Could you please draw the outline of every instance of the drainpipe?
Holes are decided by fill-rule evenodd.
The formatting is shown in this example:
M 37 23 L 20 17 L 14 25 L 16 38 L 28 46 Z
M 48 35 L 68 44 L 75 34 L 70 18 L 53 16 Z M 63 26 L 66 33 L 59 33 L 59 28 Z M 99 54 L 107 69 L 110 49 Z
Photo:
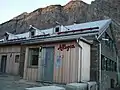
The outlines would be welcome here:
M 101 78 L 102 79 L 101 73 L 102 75 L 101 70 L 101 42 L 99 42 L 99 90 L 101 90 L 101 80 L 102 82 Z
M 102 78 L 101 65 L 102 65 L 101 62 L 101 42 L 97 39 L 99 38 L 96 38 L 99 44 L 99 58 L 98 56 L 99 60 L 99 76 L 98 74 L 99 78 L 99 90 L 101 90 L 101 86 Z

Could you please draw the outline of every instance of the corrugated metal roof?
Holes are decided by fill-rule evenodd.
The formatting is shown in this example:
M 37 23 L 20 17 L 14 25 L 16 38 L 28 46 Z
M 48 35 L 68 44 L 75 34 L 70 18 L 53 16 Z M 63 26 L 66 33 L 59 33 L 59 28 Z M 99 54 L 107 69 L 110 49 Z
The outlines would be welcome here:
M 89 34 L 93 34 L 89 32 L 98 31 L 97 34 L 101 34 L 102 32 L 106 30 L 111 22 L 111 19 L 106 19 L 108 20 L 103 20 L 91 22 L 83 23 L 79 24 L 75 24 L 66 26 L 60 25 L 61 32 L 63 32 L 62 34 L 66 35 L 70 35 L 71 38 L 72 34 L 82 34 L 82 36 L 85 34 L 79 33 L 80 32 L 81 32 L 91 35 Z M 62 38 L 62 36 L 55 33 L 54 34 L 54 29 L 55 27 L 52 28 L 41 30 L 39 32 L 38 28 L 35 34 L 35 36 L 39 36 L 37 37 L 35 37 L 31 39 L 32 38 L 29 38 L 30 31 L 22 34 L 16 34 L 16 35 L 9 33 L 9 39 L 7 40 L 14 40 L 15 38 L 15 42 L 17 39 L 20 41 L 19 39 L 23 38 L 27 40 L 33 40 L 38 38 L 41 39 L 39 38 L 44 38 L 48 37 L 46 38 L 50 37 L 49 38 L 54 36 L 59 37 L 61 36 Z M 50 36 L 45 35 L 44 37 L 44 34 L 50 34 Z M 64 33 L 64 32 L 68 31 L 69 31 L 69 33 Z M 71 31 L 75 31 L 75 32 L 70 32 Z M 78 32 L 76 32 L 77 31 L 79 30 L 80 31 Z M 97 27 L 99 28 L 94 28 Z M 93 28 L 95 29 L 90 29 Z
M 58 42 L 62 41 L 66 41 L 71 40 L 82 39 L 79 37 L 86 36 L 96 35 L 97 31 L 92 31 L 94 32 L 86 33 L 78 33 L 80 34 L 76 33 L 77 34 L 73 33 L 75 34 L 65 35 L 52 36 L 46 37 L 38 38 L 28 39 L 30 40 L 25 40 L 21 43 L 24 44 L 31 44 L 44 43 L 52 42 L 56 42 L 60 41 Z M 87 41 L 86 40 L 86 42 L 87 42 Z
M 67 27 L 65 28 L 64 27 L 63 26 L 62 31 L 64 29 L 64 31 L 67 31 L 67 29 L 65 29 L 67 28 L 70 30 L 77 30 L 89 28 L 98 27 L 100 28 L 96 30 L 101 30 L 107 23 L 111 22 L 111 19 L 106 19 L 108 20 L 103 20 L 91 22 L 83 23 L 70 25 L 69 26 L 65 26 Z
M 106 19 L 108 20 L 103 20 L 91 22 L 84 23 L 76 24 L 65 26 L 62 25 L 60 26 L 61 32 L 66 31 L 68 31 L 69 28 L 69 31 L 77 30 L 84 29 L 88 28 L 99 27 L 99 29 L 93 29 L 96 30 L 102 31 L 103 26 L 104 27 L 111 22 L 111 19 Z M 45 29 L 41 30 L 41 32 L 45 32 L 47 34 L 53 34 L 53 31 L 55 27 L 53 28 Z

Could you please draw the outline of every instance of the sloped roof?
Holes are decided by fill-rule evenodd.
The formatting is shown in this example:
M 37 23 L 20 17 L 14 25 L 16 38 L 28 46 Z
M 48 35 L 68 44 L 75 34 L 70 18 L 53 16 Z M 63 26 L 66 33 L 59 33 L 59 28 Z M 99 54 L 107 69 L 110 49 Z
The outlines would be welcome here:
M 100 28 L 96 30 L 100 30 L 107 25 L 105 24 L 109 24 L 111 21 L 111 19 L 106 19 L 108 20 L 103 20 L 91 22 L 84 23 L 76 24 L 67 26 L 65 26 L 71 30 L 76 30 L 88 28 L 98 27 Z
M 60 26 L 61 31 L 58 33 L 53 33 L 54 29 L 55 29 L 55 27 L 47 29 L 40 30 L 36 28 L 35 27 L 36 32 L 35 36 L 39 36 L 39 37 L 36 38 L 41 38 L 40 36 L 43 35 L 43 32 L 45 34 L 49 34 L 50 36 L 48 37 L 56 36 L 60 36 L 62 34 L 67 35 L 65 34 L 70 35 L 71 35 L 75 33 L 81 34 L 81 32 L 86 32 L 87 35 L 87 32 L 90 36 L 91 33 L 89 32 L 97 31 L 99 32 L 95 33 L 97 32 L 94 33 L 97 34 L 99 35 L 103 32 L 108 28 L 110 23 L 111 23 L 111 19 L 106 19 L 108 20 L 103 20 L 91 22 L 77 24 L 69 25 L 68 26 L 58 25 L 59 26 Z M 28 40 L 32 39 L 27 37 L 29 37 L 29 32 L 31 31 L 23 33 L 22 34 L 18 34 L 14 35 L 15 34 L 10 34 L 9 33 L 10 37 L 8 40 L 15 40 L 13 39 L 17 40 L 16 39 L 26 38 L 23 40 Z M 47 37 L 49 36 L 45 36 L 45 37 L 41 37 L 43 38 Z
M 97 31 L 102 32 L 103 28 L 106 29 L 109 25 L 111 23 L 111 19 L 106 19 L 108 20 L 103 20 L 91 22 L 84 23 L 76 24 L 65 26 L 61 25 L 60 28 L 61 28 L 61 32 L 68 31 L 69 28 L 69 31 L 78 30 L 84 31 L 83 30 L 83 29 L 92 28 L 98 27 L 100 29 L 93 29 L 95 30 L 99 30 Z M 48 33 L 51 34 L 53 33 L 54 26 L 53 28 L 45 29 L 41 30 L 41 32 L 45 32 L 47 35 Z

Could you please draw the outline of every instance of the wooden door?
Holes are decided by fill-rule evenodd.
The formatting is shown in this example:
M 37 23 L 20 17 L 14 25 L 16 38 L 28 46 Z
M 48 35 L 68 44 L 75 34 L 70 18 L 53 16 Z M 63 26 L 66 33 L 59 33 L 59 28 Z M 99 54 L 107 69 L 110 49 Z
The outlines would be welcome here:
M 42 74 L 42 79 L 43 81 L 52 82 L 53 80 L 53 75 L 54 61 L 54 48 L 52 47 L 46 47 L 42 49 L 42 69 L 43 67 Z
M 6 67 L 7 55 L 3 55 L 1 59 L 1 70 L 0 71 L 3 73 L 7 72 L 6 71 Z

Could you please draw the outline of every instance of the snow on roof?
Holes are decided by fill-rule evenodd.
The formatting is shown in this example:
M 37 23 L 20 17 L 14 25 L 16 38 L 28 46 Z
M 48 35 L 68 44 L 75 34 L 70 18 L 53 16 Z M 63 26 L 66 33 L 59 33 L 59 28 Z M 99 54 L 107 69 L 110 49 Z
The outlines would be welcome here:
M 14 35 L 18 38 L 28 38 L 29 36 L 29 32 L 25 32 L 27 33 L 18 34 Z
M 102 32 L 103 28 L 104 30 L 108 27 L 105 26 L 108 26 L 111 21 L 111 19 L 106 19 L 108 20 L 103 20 L 91 22 L 76 24 L 65 26 L 61 25 L 57 25 L 60 26 L 60 30 L 61 28 L 60 32 L 68 31 L 69 28 L 69 31 L 75 30 L 79 30 L 89 28 L 99 27 L 93 30 L 99 30 L 97 31 Z M 51 27 L 53 28 L 45 29 L 39 31 L 39 29 L 36 30 L 35 35 L 36 36 L 46 34 L 52 34 L 50 35 L 54 34 L 54 31 L 55 27 Z M 13 39 L 28 38 L 30 34 L 30 31 L 25 33 L 19 34 L 15 34 L 17 35 L 12 34 L 8 34 L 10 35 L 9 41 L 11 39 Z
M 4 39 L 0 39 L 0 43 L 2 41 L 4 41 Z
M 96 29 L 100 31 L 100 30 L 107 25 L 105 24 L 109 24 L 111 21 L 111 19 L 106 19 L 108 20 L 103 20 L 91 22 L 84 23 L 76 24 L 65 26 L 62 25 L 60 28 L 61 28 L 61 32 L 68 31 L 68 28 L 71 32 L 73 30 L 77 30 L 89 28 L 93 28 L 97 27 L 100 29 Z M 53 29 L 55 28 L 51 28 L 47 29 L 41 30 L 41 32 L 45 32 L 46 34 L 50 33 L 51 35 L 53 33 Z
M 107 24 L 105 23 L 111 22 L 111 19 L 107 19 L 109 20 L 103 20 L 91 22 L 84 23 L 71 25 L 67 26 L 66 27 L 71 30 L 78 30 L 88 28 L 99 27 L 99 31 L 100 30 Z
M 40 31 L 43 32 L 46 34 L 52 34 L 53 33 L 53 29 L 55 28 L 51 28 L 42 30 Z

